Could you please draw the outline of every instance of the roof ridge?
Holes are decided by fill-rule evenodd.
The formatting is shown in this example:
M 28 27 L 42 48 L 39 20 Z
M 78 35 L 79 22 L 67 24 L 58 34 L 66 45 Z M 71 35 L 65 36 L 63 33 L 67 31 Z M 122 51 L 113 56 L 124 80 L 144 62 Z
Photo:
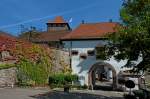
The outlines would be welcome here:
M 119 25 L 119 22 L 90 22 L 88 23 L 83 23 L 85 24 L 82 23 L 79 25 L 84 24 L 82 25 L 87 24 L 98 24 L 111 23 L 118 23 Z

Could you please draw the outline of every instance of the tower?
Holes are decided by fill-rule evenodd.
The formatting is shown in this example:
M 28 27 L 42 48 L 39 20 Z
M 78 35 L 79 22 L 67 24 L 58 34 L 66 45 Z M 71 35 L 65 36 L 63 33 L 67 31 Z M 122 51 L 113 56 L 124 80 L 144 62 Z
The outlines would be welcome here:
M 49 22 L 45 24 L 47 24 L 47 31 L 63 31 L 70 30 L 71 29 L 69 25 L 61 16 L 57 16 L 53 21 L 47 21 Z

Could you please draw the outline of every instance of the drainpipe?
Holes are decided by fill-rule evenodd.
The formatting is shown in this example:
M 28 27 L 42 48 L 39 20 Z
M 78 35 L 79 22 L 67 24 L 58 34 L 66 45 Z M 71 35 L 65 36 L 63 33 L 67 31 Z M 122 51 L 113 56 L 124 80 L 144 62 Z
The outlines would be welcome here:
M 72 64 L 72 57 L 71 53 L 72 49 L 72 41 L 70 41 L 70 45 L 69 52 L 70 63 L 70 67 L 72 70 L 71 62 Z

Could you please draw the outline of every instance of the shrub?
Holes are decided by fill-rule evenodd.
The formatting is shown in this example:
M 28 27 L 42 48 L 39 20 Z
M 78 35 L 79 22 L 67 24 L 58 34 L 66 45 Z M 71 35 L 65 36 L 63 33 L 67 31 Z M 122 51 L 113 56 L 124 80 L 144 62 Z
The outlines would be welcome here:
M 22 60 L 18 66 L 18 70 L 17 75 L 19 83 L 20 85 L 24 84 L 22 85 L 32 85 L 30 86 L 45 84 L 47 82 L 48 76 L 47 71 L 46 73 L 44 67 L 39 64 L 35 64 L 35 63 L 28 61 L 30 60 L 23 59 L 25 60 Z
M 78 80 L 78 76 L 76 75 L 71 75 L 70 73 L 66 74 L 58 73 L 60 74 L 54 74 L 49 76 L 49 83 L 50 87 L 63 87 L 70 84 L 74 81 Z
M 144 96 L 144 92 L 141 90 L 137 90 L 132 92 L 136 95 L 135 96 L 139 97 L 139 99 L 145 99 Z
M 47 84 L 49 75 L 53 72 L 52 71 L 53 61 L 52 63 L 53 58 L 51 54 L 46 50 L 45 50 L 39 46 L 35 45 L 34 45 L 29 49 L 22 49 L 24 50 L 18 49 L 18 54 L 20 55 L 21 53 L 21 56 L 19 57 L 19 61 L 17 64 L 18 73 L 17 71 L 18 77 L 19 85 L 28 85 L 35 86 L 42 85 L 42 86 Z M 31 56 L 33 57 L 28 57 Z M 32 55 L 29 55 L 30 54 Z

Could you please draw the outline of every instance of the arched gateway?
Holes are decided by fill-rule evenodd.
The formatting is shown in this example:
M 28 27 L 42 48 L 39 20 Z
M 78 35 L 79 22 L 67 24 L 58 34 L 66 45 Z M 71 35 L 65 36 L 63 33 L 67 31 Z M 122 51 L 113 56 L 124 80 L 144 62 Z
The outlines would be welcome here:
M 112 74 L 111 81 L 112 79 L 112 85 L 111 86 L 113 89 L 114 91 L 117 87 L 117 76 L 115 68 L 111 65 L 107 63 L 99 62 L 98 62 L 91 66 L 90 70 L 89 68 L 88 77 L 88 85 L 92 87 L 92 90 L 95 85 L 96 79 L 96 73 L 99 74 L 99 77 L 97 78 L 102 79 L 103 73 L 107 72 L 105 70 L 106 68 L 108 73 L 110 69 Z

